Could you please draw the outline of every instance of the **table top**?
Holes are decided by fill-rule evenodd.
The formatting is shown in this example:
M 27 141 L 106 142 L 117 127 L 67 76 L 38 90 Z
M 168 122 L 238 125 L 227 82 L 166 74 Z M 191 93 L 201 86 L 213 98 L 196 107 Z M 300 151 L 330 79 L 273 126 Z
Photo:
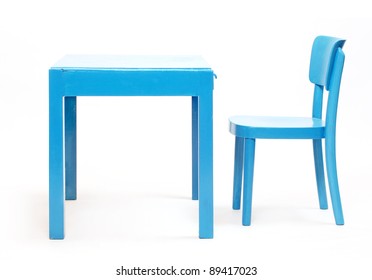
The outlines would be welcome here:
M 50 69 L 80 69 L 84 70 L 105 69 L 199 69 L 211 69 L 205 60 L 200 56 L 168 56 L 159 55 L 161 56 L 147 55 L 66 55 L 54 65 Z

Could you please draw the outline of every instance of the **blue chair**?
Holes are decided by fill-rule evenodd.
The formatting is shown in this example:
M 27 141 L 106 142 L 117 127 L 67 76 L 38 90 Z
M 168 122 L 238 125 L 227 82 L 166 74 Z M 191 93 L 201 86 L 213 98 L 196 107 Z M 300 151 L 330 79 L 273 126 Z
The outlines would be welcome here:
M 236 136 L 235 145 L 233 200 L 233 209 L 240 209 L 242 177 L 244 177 L 243 194 L 243 225 L 247 226 L 251 225 L 252 195 L 253 176 L 254 170 L 255 144 L 256 139 L 312 139 L 318 193 L 320 209 L 328 209 L 326 192 L 322 148 L 322 139 L 325 139 L 325 149 L 326 165 L 331 198 L 336 225 L 343 225 L 344 221 L 339 190 L 336 165 L 335 144 L 336 121 L 339 92 L 345 56 L 342 50 L 345 40 L 332 37 L 320 36 L 315 38 L 313 43 L 310 64 L 309 79 L 315 85 L 314 92 L 312 118 L 294 117 L 267 117 L 245 116 L 234 116 L 230 118 L 230 132 Z M 323 96 L 324 89 L 329 93 L 325 120 L 322 120 Z

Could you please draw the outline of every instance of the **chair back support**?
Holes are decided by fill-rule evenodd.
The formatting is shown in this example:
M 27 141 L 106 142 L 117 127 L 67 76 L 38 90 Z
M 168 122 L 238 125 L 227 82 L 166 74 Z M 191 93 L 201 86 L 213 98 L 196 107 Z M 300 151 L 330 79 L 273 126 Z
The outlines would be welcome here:
M 339 93 L 343 68 L 344 64 L 345 56 L 341 48 L 338 48 L 335 57 L 332 74 L 330 79 L 329 92 L 327 108 L 325 133 L 327 138 L 332 138 L 331 141 L 335 141 L 335 137 L 336 123 L 338 103 Z
M 318 118 L 322 118 L 323 98 L 323 89 L 326 88 L 329 92 L 326 117 L 326 132 L 329 136 L 333 135 L 334 137 L 337 112 L 338 99 L 341 80 L 345 56 L 342 50 L 345 40 L 337 38 L 325 36 L 318 36 L 314 41 L 311 55 L 309 77 L 311 82 L 315 84 L 313 106 L 313 117 Z
M 320 86 L 324 86 L 328 91 L 329 89 L 330 81 L 332 73 L 335 58 L 337 50 L 343 47 L 345 40 L 337 38 L 325 36 L 319 36 L 315 38 L 312 48 L 309 77 L 311 82 Z

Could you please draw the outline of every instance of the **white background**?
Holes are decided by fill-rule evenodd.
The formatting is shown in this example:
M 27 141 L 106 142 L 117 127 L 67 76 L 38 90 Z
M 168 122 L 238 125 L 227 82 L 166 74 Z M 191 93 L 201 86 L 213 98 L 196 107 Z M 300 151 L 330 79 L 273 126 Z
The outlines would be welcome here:
M 175 1 L 115 0 L 97 1 L 34 1 L 1 1 L 0 13 L 0 279 L 120 279 L 114 273 L 121 266 L 196 268 L 208 270 L 210 266 L 257 266 L 259 273 L 254 279 L 369 279 L 371 275 L 372 248 L 371 201 L 372 197 L 371 156 L 372 118 L 370 112 L 372 88 L 372 15 L 367 1 L 329 1 L 323 0 L 301 1 L 203 1 L 199 0 Z M 191 200 L 191 100 L 187 98 L 84 98 L 78 99 L 78 200 L 65 203 L 66 237 L 64 241 L 49 241 L 48 236 L 48 68 L 64 54 L 199 54 L 206 59 L 216 74 L 214 97 L 214 164 L 215 238 L 211 240 L 198 240 L 198 203 Z M 348 39 L 344 48 L 346 59 L 340 96 L 337 133 L 337 154 L 340 187 L 346 226 L 335 226 L 331 207 L 325 211 L 318 209 L 311 141 L 257 141 L 252 227 L 241 227 L 241 212 L 231 210 L 234 137 L 228 131 L 228 117 L 235 114 L 311 116 L 312 89 L 308 79 L 308 68 L 312 41 L 318 35 L 329 35 Z M 206 273 L 193 279 L 250 279 L 242 276 L 212 277 Z M 153 279 L 146 277 L 125 277 L 129 279 Z

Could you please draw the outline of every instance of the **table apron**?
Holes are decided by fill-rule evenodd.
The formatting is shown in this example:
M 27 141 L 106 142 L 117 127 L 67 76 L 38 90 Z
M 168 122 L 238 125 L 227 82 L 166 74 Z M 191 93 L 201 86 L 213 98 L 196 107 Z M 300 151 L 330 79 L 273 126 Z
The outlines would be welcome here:
M 93 70 L 60 70 L 50 69 L 50 76 L 59 76 L 62 80 L 63 88 L 61 92 L 63 96 L 199 96 L 212 94 L 213 88 L 213 73 L 210 69 L 202 70 L 165 70 L 127 70 L 123 71 L 115 70 L 103 70 L 99 71 Z

